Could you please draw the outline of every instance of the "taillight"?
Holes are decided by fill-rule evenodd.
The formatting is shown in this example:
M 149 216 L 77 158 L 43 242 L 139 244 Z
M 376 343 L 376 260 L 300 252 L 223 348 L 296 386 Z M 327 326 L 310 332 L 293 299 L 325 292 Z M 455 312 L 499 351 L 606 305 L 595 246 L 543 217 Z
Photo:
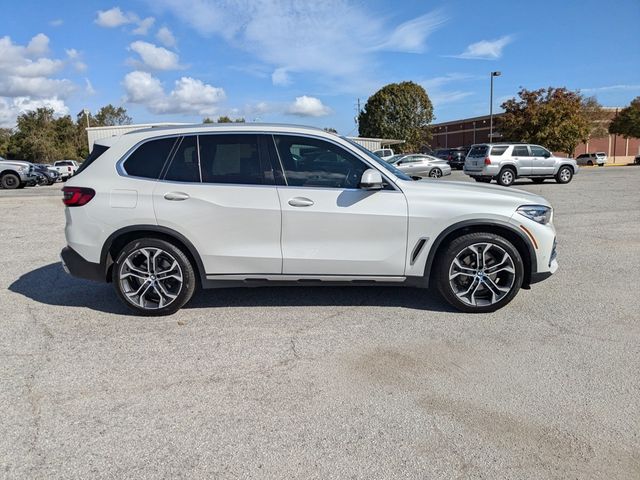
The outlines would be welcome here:
M 93 189 L 81 187 L 75 187 L 67 186 L 62 189 L 63 193 L 63 202 L 66 206 L 71 207 L 81 206 L 85 205 L 95 196 L 95 192 Z
M 491 163 L 491 159 L 488 157 L 487 156 L 484 160 L 484 164 L 486 165 L 490 165 Z

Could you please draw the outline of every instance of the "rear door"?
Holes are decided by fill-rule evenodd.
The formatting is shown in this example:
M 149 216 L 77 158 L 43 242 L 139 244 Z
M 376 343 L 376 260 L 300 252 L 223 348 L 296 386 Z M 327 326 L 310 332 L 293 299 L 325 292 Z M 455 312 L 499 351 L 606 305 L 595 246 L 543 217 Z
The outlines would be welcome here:
M 400 276 L 404 274 L 408 222 L 407 203 L 403 192 L 390 185 L 382 190 L 365 190 L 358 188 L 362 174 L 371 166 L 336 143 L 315 137 L 288 135 L 274 135 L 273 155 L 277 155 L 284 172 L 283 185 L 278 186 L 282 212 L 282 249 L 284 274 L 371 276 Z
M 528 145 L 514 145 L 512 153 L 512 158 L 515 163 L 517 167 L 518 175 L 532 175 L 532 161 Z
M 281 274 L 282 258 L 280 246 L 281 220 L 280 205 L 270 162 L 263 149 L 264 137 L 253 134 L 204 134 L 181 137 L 163 171 L 162 180 L 156 183 L 154 194 L 154 206 L 158 223 L 182 234 L 192 242 L 200 254 L 207 274 Z

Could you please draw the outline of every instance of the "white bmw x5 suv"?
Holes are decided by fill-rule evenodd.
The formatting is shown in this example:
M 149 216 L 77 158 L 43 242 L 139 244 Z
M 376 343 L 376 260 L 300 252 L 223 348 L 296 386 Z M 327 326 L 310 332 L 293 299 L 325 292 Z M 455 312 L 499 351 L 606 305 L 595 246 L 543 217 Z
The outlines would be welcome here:
M 413 179 L 350 140 L 310 127 L 255 124 L 229 124 L 170 127 L 141 130 L 96 142 L 91 155 L 64 188 L 67 246 L 61 253 L 64 268 L 76 277 L 112 283 L 119 297 L 130 308 L 143 315 L 172 314 L 188 302 L 196 288 L 270 285 L 403 285 L 417 287 L 436 286 L 448 303 L 465 312 L 490 312 L 507 304 L 520 290 L 551 275 L 557 268 L 552 208 L 544 198 L 526 192 L 495 186 Z

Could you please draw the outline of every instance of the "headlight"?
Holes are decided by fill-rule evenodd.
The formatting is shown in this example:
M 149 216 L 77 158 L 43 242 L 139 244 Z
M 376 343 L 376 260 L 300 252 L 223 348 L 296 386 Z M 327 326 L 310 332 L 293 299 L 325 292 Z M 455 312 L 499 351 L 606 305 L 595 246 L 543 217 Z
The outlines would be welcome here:
M 518 213 L 538 223 L 542 224 L 546 224 L 550 222 L 552 217 L 552 208 L 546 206 L 540 205 L 525 205 L 517 208 L 517 213 Z

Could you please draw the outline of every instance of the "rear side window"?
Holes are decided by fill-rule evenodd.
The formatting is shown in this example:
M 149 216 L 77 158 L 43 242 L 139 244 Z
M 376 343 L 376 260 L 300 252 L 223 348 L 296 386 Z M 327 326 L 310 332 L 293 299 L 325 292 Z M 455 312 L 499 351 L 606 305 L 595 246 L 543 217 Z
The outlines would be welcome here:
M 270 164 L 267 159 L 262 157 L 258 143 L 258 136 L 251 134 L 229 134 L 225 135 L 199 135 L 200 149 L 200 158 L 203 183 L 239 184 L 250 185 L 273 184 L 273 175 Z
M 468 156 L 473 157 L 482 157 L 486 156 L 488 151 L 488 147 L 485 145 L 479 145 L 477 146 L 473 146 L 470 151 L 468 155 Z
M 531 151 L 531 155 L 533 156 L 540 157 L 546 157 L 550 156 L 550 153 L 545 149 L 541 147 L 537 146 L 532 146 L 530 147 Z
M 154 179 L 158 179 L 163 167 L 171 152 L 176 141 L 176 137 L 153 140 L 144 143 L 128 157 L 123 166 L 127 174 L 131 176 Z
M 513 156 L 523 157 L 527 157 L 530 156 L 529 153 L 527 146 L 515 146 L 513 149 Z
M 110 147 L 98 144 L 94 144 L 93 149 L 89 155 L 79 167 L 75 174 L 76 176 L 85 170 L 96 160 L 104 153 L 110 148 Z
M 165 180 L 183 182 L 192 182 L 199 183 L 201 180 L 200 168 L 198 160 L 197 143 L 197 137 L 194 135 L 182 138 L 171 161 L 164 178 Z
M 491 148 L 491 155 L 498 156 L 499 156 L 503 155 L 508 148 L 508 146 L 496 146 Z

